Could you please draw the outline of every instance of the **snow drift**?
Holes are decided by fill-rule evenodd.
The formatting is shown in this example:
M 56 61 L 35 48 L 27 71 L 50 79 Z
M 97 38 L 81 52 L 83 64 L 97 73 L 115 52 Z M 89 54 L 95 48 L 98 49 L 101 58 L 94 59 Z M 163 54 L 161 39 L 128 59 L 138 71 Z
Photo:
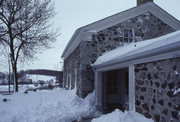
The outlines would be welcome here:
M 125 111 L 124 113 L 118 109 L 116 109 L 116 110 L 109 114 L 105 115 L 103 115 L 100 117 L 92 120 L 92 122 L 153 122 L 153 121 L 152 119 L 148 119 L 143 116 L 144 115 L 139 114 L 136 112 L 129 111 Z
M 19 93 L 14 94 L 9 96 L 4 96 L 0 95 L 0 122 L 70 122 L 74 120 L 81 120 L 81 118 L 92 116 L 94 114 L 96 114 L 96 112 L 94 104 L 94 93 L 89 94 L 85 99 L 80 98 L 76 95 L 74 90 L 70 90 L 58 89 L 60 90 L 50 91 L 46 91 L 30 92 L 29 94 Z M 2 102 L 5 97 L 7 100 L 6 102 Z

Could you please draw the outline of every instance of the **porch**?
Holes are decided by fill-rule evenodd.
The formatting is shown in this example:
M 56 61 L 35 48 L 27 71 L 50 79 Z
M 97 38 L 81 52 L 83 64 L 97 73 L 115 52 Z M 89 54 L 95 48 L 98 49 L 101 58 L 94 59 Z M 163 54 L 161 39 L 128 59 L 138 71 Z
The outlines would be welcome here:
M 95 82 L 96 100 L 96 104 L 98 109 L 104 113 L 108 113 L 113 111 L 113 110 L 117 108 L 121 110 L 122 111 L 128 110 L 133 111 L 135 111 L 135 98 L 134 79 L 134 67 L 132 64 L 131 66 L 121 67 L 112 68 L 102 69 L 96 70 L 95 78 Z

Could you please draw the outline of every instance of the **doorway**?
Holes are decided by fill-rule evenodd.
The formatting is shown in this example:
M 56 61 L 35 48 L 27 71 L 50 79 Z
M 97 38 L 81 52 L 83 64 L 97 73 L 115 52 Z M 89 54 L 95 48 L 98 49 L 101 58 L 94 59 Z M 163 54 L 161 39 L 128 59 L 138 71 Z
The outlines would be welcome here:
M 103 94 L 102 99 L 103 111 L 106 113 L 111 112 L 115 109 L 117 108 L 123 111 L 128 109 L 128 105 L 129 97 L 128 99 L 129 93 L 129 75 L 128 68 L 124 68 L 122 69 L 107 71 L 102 73 L 102 92 Z

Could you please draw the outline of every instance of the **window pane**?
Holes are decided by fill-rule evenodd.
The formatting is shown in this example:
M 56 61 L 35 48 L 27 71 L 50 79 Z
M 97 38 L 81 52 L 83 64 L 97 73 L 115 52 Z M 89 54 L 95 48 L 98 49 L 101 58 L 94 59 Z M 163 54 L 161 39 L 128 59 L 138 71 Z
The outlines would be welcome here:
M 131 38 L 133 37 L 133 34 L 131 29 L 129 30 L 128 31 L 128 37 Z
M 124 29 L 124 37 L 128 37 L 128 29 Z

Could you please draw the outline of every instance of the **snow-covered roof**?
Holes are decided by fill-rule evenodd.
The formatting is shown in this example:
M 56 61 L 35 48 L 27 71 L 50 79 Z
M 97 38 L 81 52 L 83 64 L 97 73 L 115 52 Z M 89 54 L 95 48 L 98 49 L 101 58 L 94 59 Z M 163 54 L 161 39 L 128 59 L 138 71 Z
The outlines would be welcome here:
M 176 50 L 180 50 L 180 31 L 177 31 L 170 34 L 153 39 L 143 41 L 135 43 L 132 43 L 123 47 L 119 47 L 111 51 L 104 53 L 102 56 L 98 57 L 98 58 L 94 64 L 92 64 L 93 67 L 102 66 L 119 62 L 124 62 L 136 59 L 145 57 L 154 55 L 161 54 Z
M 90 39 L 93 33 L 99 32 L 100 31 L 118 24 L 124 21 L 126 21 L 130 19 L 145 13 L 148 12 L 152 13 L 154 15 L 171 27 L 176 30 L 180 30 L 180 22 L 165 11 L 154 3 L 152 2 L 148 2 L 146 3 L 132 8 L 116 14 L 103 19 L 95 22 L 91 24 L 87 25 L 76 30 L 66 47 L 61 57 L 65 59 L 73 52 L 80 43 L 82 41 L 91 41 Z

